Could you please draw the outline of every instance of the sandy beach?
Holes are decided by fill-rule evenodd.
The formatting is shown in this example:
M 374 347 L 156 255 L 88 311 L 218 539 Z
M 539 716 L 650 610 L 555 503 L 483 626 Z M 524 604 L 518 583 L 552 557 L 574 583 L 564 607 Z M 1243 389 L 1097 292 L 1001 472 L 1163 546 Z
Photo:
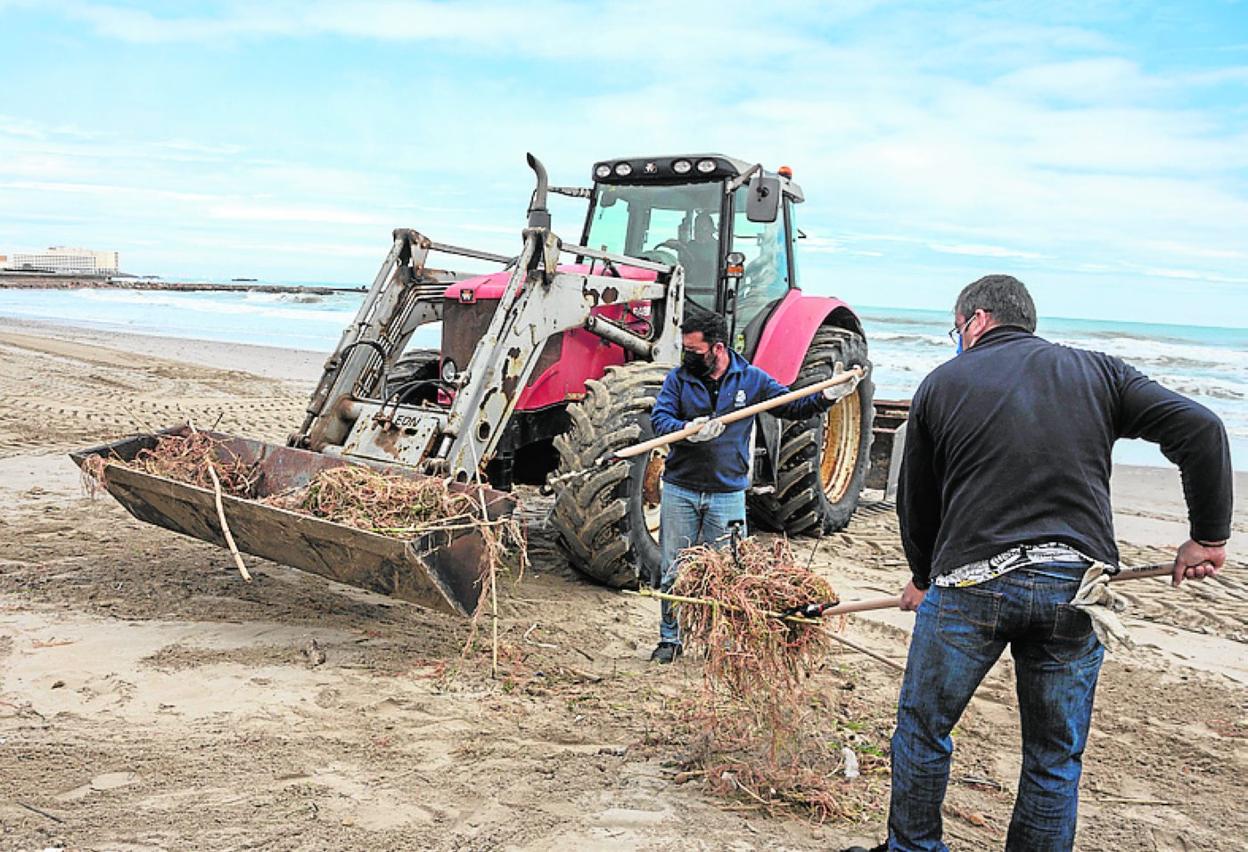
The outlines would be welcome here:
M 254 583 L 243 584 L 226 551 L 134 520 L 107 496 L 88 498 L 66 451 L 186 421 L 281 443 L 297 425 L 326 354 L 81 330 L 0 319 L 0 702 L 0 846 L 6 849 L 325 848 L 412 849 L 835 849 L 884 837 L 887 771 L 866 772 L 859 781 L 874 803 L 855 823 L 818 825 L 712 797 L 697 780 L 677 784 L 673 708 L 701 677 L 696 658 L 659 669 L 646 663 L 657 626 L 657 606 L 583 582 L 565 565 L 541 519 L 542 496 L 525 494 L 533 569 L 519 584 L 506 583 L 501 606 L 507 678 L 491 680 L 485 654 L 463 652 L 466 623 L 247 556 Z M 1136 648 L 1110 656 L 1104 667 L 1083 782 L 1078 849 L 1240 849 L 1248 830 L 1242 788 L 1248 772 L 1248 582 L 1244 561 L 1248 516 L 1241 504 L 1235 516 L 1231 566 L 1217 579 L 1173 589 L 1163 579 L 1123 583 Z M 958 728 L 945 837 L 957 849 L 1001 849 L 1020 760 L 1012 666 L 1007 656 L 992 672 Z M 794 544 L 846 599 L 896 593 L 908 577 L 890 504 L 868 499 L 847 531 Z M 1113 487 L 1118 536 L 1126 564 L 1168 561 L 1187 532 L 1177 471 L 1126 466 L 1115 471 Z M 843 648 L 817 676 L 868 724 L 888 726 L 900 678 L 878 662 Z M 899 662 L 904 660 L 911 615 L 894 611 L 851 618 L 845 636 Z

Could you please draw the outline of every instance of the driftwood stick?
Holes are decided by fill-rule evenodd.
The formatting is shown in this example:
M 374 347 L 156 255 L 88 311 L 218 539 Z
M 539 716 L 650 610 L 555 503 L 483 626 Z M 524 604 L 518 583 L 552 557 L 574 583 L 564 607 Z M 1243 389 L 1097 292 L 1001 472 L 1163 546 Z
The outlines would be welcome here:
M 47 818 L 57 823 L 64 823 L 63 819 L 52 814 L 40 808 L 18 800 L 13 800 L 14 803 L 27 810 Z
M 207 467 L 210 476 L 213 481 L 215 504 L 223 535 L 240 574 L 245 582 L 252 582 L 252 577 L 244 563 L 234 540 L 225 515 L 223 504 L 221 485 L 213 464 L 209 460 Z
M 234 540 L 225 515 L 220 481 L 211 458 L 205 456 L 206 466 L 214 487 L 214 501 L 223 536 L 232 555 L 238 570 L 244 581 L 250 583 L 253 579 L 244 563 Z M 198 434 L 192 422 L 188 421 L 188 427 L 193 434 Z

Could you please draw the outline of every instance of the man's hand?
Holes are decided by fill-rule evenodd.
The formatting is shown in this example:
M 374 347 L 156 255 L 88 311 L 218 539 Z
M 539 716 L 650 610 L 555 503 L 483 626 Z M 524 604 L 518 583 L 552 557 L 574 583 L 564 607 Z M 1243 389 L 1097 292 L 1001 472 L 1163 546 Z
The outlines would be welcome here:
M 904 611 L 917 611 L 925 596 L 926 590 L 921 590 L 917 588 L 912 579 L 905 587 L 901 594 L 899 608 Z
M 695 443 L 705 442 L 714 439 L 723 433 L 725 426 L 723 422 L 718 418 L 710 419 L 706 416 L 702 416 L 690 421 L 689 425 L 693 426 L 701 424 L 702 428 L 697 432 L 689 436 L 686 440 Z
M 1180 546 L 1176 555 L 1172 577 L 1173 586 L 1178 587 L 1184 579 L 1200 580 L 1218 573 L 1224 564 L 1226 556 L 1224 543 L 1216 546 L 1204 545 L 1190 539 Z

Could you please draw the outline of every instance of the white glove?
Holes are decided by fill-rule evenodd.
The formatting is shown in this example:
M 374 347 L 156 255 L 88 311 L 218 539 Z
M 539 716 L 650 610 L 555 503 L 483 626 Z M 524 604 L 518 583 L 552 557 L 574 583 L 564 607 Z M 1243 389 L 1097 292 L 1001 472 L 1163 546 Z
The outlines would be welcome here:
M 703 425 L 699 431 L 687 437 L 688 441 L 695 443 L 710 441 L 723 433 L 725 428 L 724 423 L 719 419 L 710 419 L 706 416 L 701 416 L 689 422 L 689 426 Z
M 1072 606 L 1086 613 L 1090 618 L 1093 629 L 1099 641 L 1108 651 L 1134 647 L 1131 637 L 1118 615 L 1125 611 L 1128 605 L 1126 598 L 1112 589 L 1106 564 L 1094 562 L 1085 573 L 1080 586 L 1071 602 Z
M 821 392 L 822 396 L 826 399 L 834 403 L 851 394 L 856 388 L 858 384 L 858 380 L 852 380 L 825 388 Z M 839 361 L 835 363 L 833 372 L 834 376 L 844 373 L 844 365 Z
M 821 393 L 824 398 L 832 402 L 836 402 L 850 394 L 855 388 L 855 383 L 851 381 L 840 384 L 824 388 Z

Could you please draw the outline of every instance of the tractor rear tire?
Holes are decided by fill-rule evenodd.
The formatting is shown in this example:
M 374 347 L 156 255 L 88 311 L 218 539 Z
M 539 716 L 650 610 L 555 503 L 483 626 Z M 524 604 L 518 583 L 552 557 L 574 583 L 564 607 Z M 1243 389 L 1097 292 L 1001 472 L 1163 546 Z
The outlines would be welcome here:
M 647 582 L 660 564 L 658 525 L 661 476 L 667 448 L 598 468 L 596 462 L 606 454 L 654 437 L 649 415 L 669 368 L 648 362 L 637 362 L 608 368 L 601 380 L 587 380 L 585 399 L 568 407 L 572 428 L 554 439 L 559 465 L 550 480 L 556 498 L 551 521 L 574 568 L 594 580 L 614 588 L 635 587 L 640 576 Z
M 869 463 L 872 432 L 874 387 L 869 373 L 851 394 L 839 401 L 828 412 L 802 421 L 782 420 L 777 481 L 774 493 L 748 495 L 751 521 L 764 529 L 793 535 L 837 532 L 847 525 L 856 508 Z M 866 343 L 861 335 L 848 330 L 825 326 L 817 330 L 792 388 L 798 388 L 831 378 L 836 361 L 847 369 L 855 365 L 869 366 Z
M 385 396 L 387 400 L 391 394 L 403 386 L 419 382 L 433 382 L 438 379 L 440 352 L 435 349 L 414 349 L 406 352 L 387 370 L 385 378 Z M 426 384 L 402 396 L 398 401 L 401 404 L 436 400 L 436 386 Z

